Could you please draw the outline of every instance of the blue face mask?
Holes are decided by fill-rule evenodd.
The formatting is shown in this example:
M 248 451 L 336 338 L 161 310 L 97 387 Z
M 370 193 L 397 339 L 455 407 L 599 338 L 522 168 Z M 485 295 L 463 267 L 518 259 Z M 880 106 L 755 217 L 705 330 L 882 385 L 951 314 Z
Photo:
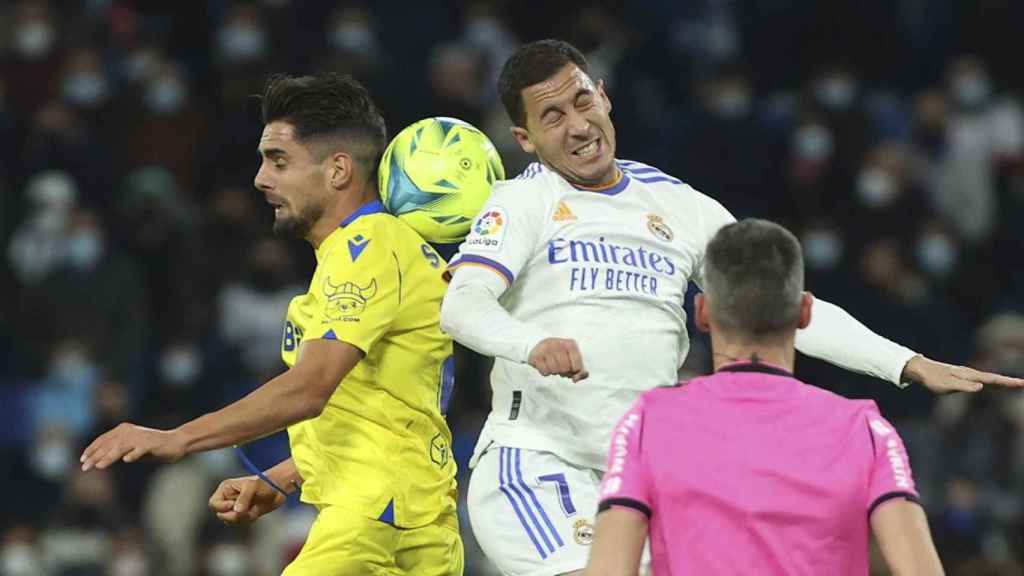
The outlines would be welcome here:
M 93 107 L 105 101 L 108 94 L 108 86 L 102 75 L 93 73 L 77 73 L 69 76 L 64 80 L 62 88 L 64 97 L 73 104 L 85 107 Z
M 919 263 L 925 271 L 934 276 L 945 277 L 951 274 L 956 266 L 958 255 L 957 247 L 951 240 L 940 234 L 930 234 L 920 239 L 917 246 L 917 258 Z
M 266 36 L 261 28 L 243 24 L 229 24 L 220 30 L 218 40 L 220 50 L 225 59 L 231 62 L 246 62 L 259 59 L 266 53 Z
M 809 268 L 820 270 L 829 270 L 834 269 L 842 257 L 844 249 L 843 243 L 835 233 L 823 230 L 808 232 L 804 237 L 802 242 L 805 260 Z
M 67 255 L 68 261 L 75 269 L 91 269 L 98 263 L 103 254 L 103 243 L 99 234 L 95 232 L 87 231 L 73 233 L 67 240 Z

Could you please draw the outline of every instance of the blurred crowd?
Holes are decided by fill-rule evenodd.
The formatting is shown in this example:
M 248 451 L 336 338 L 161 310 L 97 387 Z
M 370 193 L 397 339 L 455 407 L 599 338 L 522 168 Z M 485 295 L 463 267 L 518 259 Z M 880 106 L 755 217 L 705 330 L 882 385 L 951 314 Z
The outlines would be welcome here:
M 846 308 L 875 331 L 937 359 L 1024 377 L 1024 80 L 1016 60 L 1024 5 L 1014 0 L 879 0 L 824 2 L 809 0 L 729 0 L 590 2 L 281 0 L 172 2 L 18 0 L 0 4 L 0 233 L 0 467 L 5 495 L 0 506 L 0 576 L 112 575 L 229 576 L 276 573 L 301 544 L 313 513 L 296 502 L 246 530 L 224 528 L 205 509 L 207 496 L 222 478 L 244 474 L 233 451 L 213 452 L 171 465 L 138 464 L 85 474 L 77 472 L 77 454 L 96 434 L 123 420 L 168 428 L 243 395 L 284 368 L 278 356 L 282 320 L 290 297 L 303 291 L 314 261 L 307 245 L 270 236 L 271 213 L 252 186 L 260 128 L 255 95 L 270 72 L 348 71 L 364 82 L 379 101 L 392 133 L 419 117 L 459 116 L 485 130 L 497 145 L 512 176 L 529 160 L 515 145 L 493 86 L 501 65 L 520 42 L 557 35 L 580 46 L 611 97 L 621 157 L 654 164 L 716 198 L 737 215 L 769 217 L 790 226 L 803 241 L 811 291 Z M 905 391 L 801 357 L 798 376 L 848 396 L 875 398 L 905 437 L 940 552 L 951 574 L 1021 574 L 1024 560 L 1024 394 L 994 390 L 937 398 L 916 387 Z M 449 415 L 465 487 L 466 462 L 489 405 L 486 360 L 460 350 L 456 395 Z M 287 440 L 280 433 L 245 449 L 264 468 L 287 456 Z M 681 376 L 708 372 L 707 343 L 698 338 Z M 468 574 L 491 574 L 465 526 Z

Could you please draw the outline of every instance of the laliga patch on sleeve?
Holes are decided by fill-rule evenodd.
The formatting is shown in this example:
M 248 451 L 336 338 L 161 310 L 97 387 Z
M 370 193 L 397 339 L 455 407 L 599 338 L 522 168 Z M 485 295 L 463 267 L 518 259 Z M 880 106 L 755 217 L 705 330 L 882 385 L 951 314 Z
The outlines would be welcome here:
M 472 226 L 470 234 L 465 242 L 466 246 L 476 251 L 496 251 L 500 249 L 508 227 L 508 217 L 506 211 L 499 207 L 490 207 L 476 219 Z

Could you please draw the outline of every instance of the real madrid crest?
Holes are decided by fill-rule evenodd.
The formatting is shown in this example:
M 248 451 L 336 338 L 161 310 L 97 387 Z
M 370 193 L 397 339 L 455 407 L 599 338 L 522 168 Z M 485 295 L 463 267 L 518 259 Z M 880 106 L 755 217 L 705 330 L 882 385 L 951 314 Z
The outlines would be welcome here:
M 647 226 L 651 233 L 663 241 L 670 242 L 673 238 L 673 234 L 670 228 L 664 223 L 663 218 L 656 214 L 651 213 L 646 215 L 647 221 Z
M 573 526 L 573 533 L 575 541 L 580 545 L 592 545 L 594 534 L 594 529 L 593 524 L 585 519 L 578 519 Z

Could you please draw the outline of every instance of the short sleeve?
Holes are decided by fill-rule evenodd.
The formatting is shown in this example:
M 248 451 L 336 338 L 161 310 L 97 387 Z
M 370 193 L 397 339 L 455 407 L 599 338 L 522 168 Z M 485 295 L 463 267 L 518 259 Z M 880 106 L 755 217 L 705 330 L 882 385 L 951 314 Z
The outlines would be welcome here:
M 876 411 L 868 411 L 866 415 L 873 452 L 873 460 L 868 491 L 868 514 L 870 515 L 878 505 L 890 499 L 899 497 L 918 502 L 918 496 L 907 453 L 901 437 L 892 425 Z
M 699 288 L 704 289 L 704 258 L 707 245 L 718 231 L 723 227 L 736 221 L 735 217 L 719 202 L 705 195 L 695 191 L 699 199 L 699 209 L 702 232 L 704 237 L 698 257 L 698 262 L 692 279 Z
M 642 444 L 644 417 L 644 400 L 642 396 L 622 418 L 614 429 L 607 460 L 606 470 L 602 483 L 599 511 L 605 510 L 612 506 L 623 506 L 635 509 L 650 517 L 652 509 L 652 503 L 649 488 L 649 482 Z
M 374 345 L 390 328 L 399 311 L 400 303 L 401 278 L 398 255 L 392 248 L 389 237 L 367 234 L 357 233 L 327 255 L 311 289 L 316 295 L 319 308 L 316 312 L 314 328 L 306 333 L 306 338 L 334 339 L 352 344 L 367 354 Z
M 459 251 L 448 266 L 448 272 L 453 272 L 462 266 L 479 266 L 491 269 L 502 277 L 507 285 L 511 285 L 519 273 L 534 254 L 544 222 L 544 204 L 539 190 L 530 189 L 531 185 L 538 186 L 542 176 L 526 181 L 509 181 L 496 184 L 490 199 L 472 223 L 469 234 L 461 245 Z

